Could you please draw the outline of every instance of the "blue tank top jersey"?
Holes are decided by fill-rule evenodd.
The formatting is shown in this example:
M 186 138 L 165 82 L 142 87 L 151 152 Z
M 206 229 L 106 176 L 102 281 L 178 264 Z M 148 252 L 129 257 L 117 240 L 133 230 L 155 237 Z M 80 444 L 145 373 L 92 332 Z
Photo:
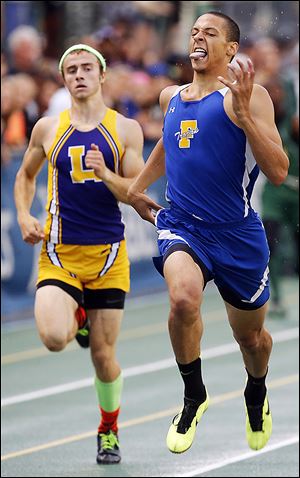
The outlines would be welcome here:
M 243 130 L 236 126 L 227 115 L 224 109 L 223 102 L 227 87 L 212 93 L 200 100 L 194 101 L 182 101 L 180 92 L 186 85 L 175 92 L 169 103 L 164 122 L 164 132 L 163 137 L 166 154 L 166 170 L 168 181 L 166 191 L 166 199 L 171 203 L 171 207 L 176 208 L 206 222 L 213 223 L 238 221 L 248 216 L 251 208 L 250 199 L 259 171 Z
M 46 208 L 48 215 L 45 228 L 46 240 L 55 243 L 89 245 L 112 243 L 122 240 L 124 236 L 124 226 L 117 200 L 104 183 L 95 175 L 93 170 L 85 167 L 85 157 L 87 150 L 91 148 L 91 143 L 97 144 L 104 157 L 107 167 L 115 173 L 119 173 L 120 163 L 124 152 L 118 137 L 116 129 L 116 122 L 117 112 L 108 108 L 105 116 L 95 129 L 87 132 L 78 131 L 71 125 L 69 110 L 64 111 L 60 116 L 59 124 L 54 142 L 47 155 L 49 163 L 48 168 L 48 199 Z

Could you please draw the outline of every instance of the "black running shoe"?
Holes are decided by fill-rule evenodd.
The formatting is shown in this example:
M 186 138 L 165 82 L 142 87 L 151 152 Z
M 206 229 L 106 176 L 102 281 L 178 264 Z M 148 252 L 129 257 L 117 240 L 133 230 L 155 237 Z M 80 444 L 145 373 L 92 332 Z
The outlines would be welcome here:
M 111 430 L 105 433 L 99 433 L 97 437 L 98 451 L 96 460 L 98 464 L 118 464 L 121 460 L 121 455 L 120 453 L 118 437 L 116 433 Z
M 88 348 L 90 344 L 89 337 L 90 328 L 88 319 L 86 313 L 85 309 L 83 307 L 79 306 L 76 312 L 76 314 L 78 322 L 82 324 L 80 328 L 79 328 L 75 337 L 75 338 L 79 345 L 83 348 Z

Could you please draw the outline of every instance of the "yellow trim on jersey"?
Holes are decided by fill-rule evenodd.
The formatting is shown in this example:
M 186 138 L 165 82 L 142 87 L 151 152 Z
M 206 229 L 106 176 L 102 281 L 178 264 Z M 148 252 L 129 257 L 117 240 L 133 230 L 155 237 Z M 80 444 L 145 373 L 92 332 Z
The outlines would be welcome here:
M 53 143 L 47 154 L 48 162 L 49 160 L 48 173 L 48 198 L 46 208 L 48 215 L 45 227 L 45 232 L 46 236 L 49 235 L 49 239 L 54 241 L 58 239 L 61 241 L 62 232 L 61 219 L 59 215 L 58 179 L 58 172 L 56 168 L 56 163 L 58 155 L 64 144 L 75 130 L 71 124 L 68 109 L 59 114 L 59 123 Z
M 54 140 L 47 154 L 47 158 L 50 159 L 54 149 L 61 138 L 68 129 L 70 126 L 74 129 L 75 128 L 71 125 L 70 116 L 69 110 L 65 110 L 59 114 L 59 123 L 56 132 Z
M 119 139 L 119 137 L 117 131 L 117 115 L 118 115 L 117 111 L 112 109 L 108 108 L 106 113 L 103 119 L 100 124 L 106 129 L 110 136 L 117 150 L 117 154 L 119 158 L 120 164 L 124 153 L 124 149 Z M 118 170 L 115 172 L 119 172 Z M 120 165 L 119 163 L 118 168 Z
M 98 125 L 97 128 L 98 130 L 101 134 L 106 140 L 109 145 L 111 150 L 113 154 L 114 160 L 114 169 L 117 174 L 119 171 L 119 164 L 118 155 L 117 155 L 115 146 L 112 140 L 108 135 L 101 125 Z
M 51 212 L 51 215 L 55 215 L 58 216 L 59 212 L 58 184 L 58 172 L 56 168 L 56 161 L 59 153 L 65 143 L 74 131 L 74 128 L 69 128 L 65 133 L 54 146 L 52 152 L 51 156 L 49 157 L 48 184 L 48 198 L 46 210 Z M 46 230 L 50 232 L 52 228 L 52 223 L 49 229 Z M 47 227 L 49 222 L 47 221 Z

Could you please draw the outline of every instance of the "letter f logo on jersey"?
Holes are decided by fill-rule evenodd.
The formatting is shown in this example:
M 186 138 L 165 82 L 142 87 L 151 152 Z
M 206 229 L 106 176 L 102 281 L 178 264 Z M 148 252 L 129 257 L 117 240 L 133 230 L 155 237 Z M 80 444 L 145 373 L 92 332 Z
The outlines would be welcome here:
M 182 120 L 180 124 L 180 132 L 175 133 L 175 135 L 179 141 L 179 148 L 190 148 L 190 140 L 194 138 L 194 134 L 196 134 L 199 130 L 197 126 L 197 120 Z

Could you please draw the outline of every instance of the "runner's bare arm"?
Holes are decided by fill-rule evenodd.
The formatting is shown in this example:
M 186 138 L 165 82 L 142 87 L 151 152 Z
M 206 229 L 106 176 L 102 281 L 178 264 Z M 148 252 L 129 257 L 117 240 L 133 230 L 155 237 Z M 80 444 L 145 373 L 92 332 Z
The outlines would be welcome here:
M 162 208 L 162 207 L 145 194 L 145 190 L 158 179 L 165 174 L 165 155 L 163 143 L 163 139 L 160 138 L 150 155 L 143 169 L 129 188 L 128 193 L 128 201 L 134 208 L 142 218 L 154 224 L 155 220 L 155 212 Z M 177 87 L 172 86 L 164 89 L 160 95 L 160 106 L 163 113 L 165 114 L 171 97 Z
M 34 245 L 45 237 L 42 228 L 37 219 L 30 215 L 30 211 L 35 194 L 36 178 L 43 165 L 46 157 L 43 145 L 43 140 L 48 122 L 45 118 L 41 118 L 36 124 L 33 129 L 31 137 L 20 168 L 16 176 L 14 188 L 14 195 L 17 212 L 17 216 L 22 235 L 24 241 Z
M 253 154 L 258 165 L 269 180 L 275 185 L 280 185 L 286 177 L 289 165 L 289 160 L 283 149 L 281 139 L 274 120 L 274 108 L 270 97 L 266 89 L 261 86 L 254 83 L 254 77 L 255 73 L 253 65 L 249 58 L 246 65 L 237 59 L 238 66 L 228 65 L 231 75 L 234 79 L 234 81 L 229 80 L 222 77 L 217 77 L 221 82 L 231 90 L 231 100 L 230 113 L 236 118 L 238 126 L 242 128 L 245 133 Z

